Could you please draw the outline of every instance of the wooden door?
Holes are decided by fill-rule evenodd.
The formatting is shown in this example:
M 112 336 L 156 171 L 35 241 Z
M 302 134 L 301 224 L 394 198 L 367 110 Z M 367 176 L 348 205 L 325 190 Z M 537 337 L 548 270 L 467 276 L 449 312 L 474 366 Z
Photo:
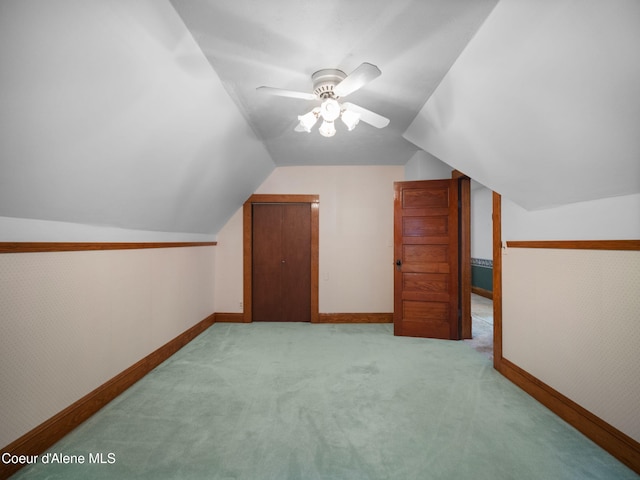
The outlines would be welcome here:
M 310 204 L 273 204 L 253 204 L 252 277 L 252 305 L 253 321 L 286 321 L 309 322 L 311 313 L 311 208 Z
M 458 179 L 437 180 L 395 183 L 394 212 L 394 249 L 395 259 L 394 288 L 394 335 L 448 339 L 460 339 L 458 284 Z

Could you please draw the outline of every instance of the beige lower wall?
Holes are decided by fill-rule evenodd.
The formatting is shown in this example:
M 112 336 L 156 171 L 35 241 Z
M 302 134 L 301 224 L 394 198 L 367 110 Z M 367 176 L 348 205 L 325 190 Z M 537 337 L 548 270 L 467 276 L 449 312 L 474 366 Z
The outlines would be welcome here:
M 347 312 L 351 313 L 372 312 L 393 312 L 393 182 L 404 180 L 404 168 L 400 166 L 322 166 L 318 167 L 278 167 L 255 192 L 261 194 L 318 194 L 320 198 L 319 217 L 319 309 L 321 313 Z M 242 312 L 242 215 L 240 209 L 218 234 L 216 273 L 216 312 Z
M 640 251 L 616 251 L 510 248 L 503 252 L 503 353 L 504 357 L 634 439 L 640 442 L 640 303 Z
M 213 291 L 215 247 L 203 247 L 131 250 L 0 254 L 0 446 L 5 446 L 214 312 Z

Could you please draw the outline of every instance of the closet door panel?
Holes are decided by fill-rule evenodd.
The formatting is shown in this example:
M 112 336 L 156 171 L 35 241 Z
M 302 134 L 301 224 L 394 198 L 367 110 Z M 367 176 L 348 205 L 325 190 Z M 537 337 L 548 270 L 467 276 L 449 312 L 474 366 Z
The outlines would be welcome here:
M 281 321 L 282 313 L 281 289 L 282 281 L 282 209 L 280 204 L 254 204 L 253 209 L 253 238 L 252 250 L 253 260 L 252 289 L 253 321 Z
M 288 204 L 284 206 L 283 219 L 283 235 L 282 290 L 282 311 L 283 321 L 309 322 L 310 318 L 311 245 L 311 231 L 310 204 Z

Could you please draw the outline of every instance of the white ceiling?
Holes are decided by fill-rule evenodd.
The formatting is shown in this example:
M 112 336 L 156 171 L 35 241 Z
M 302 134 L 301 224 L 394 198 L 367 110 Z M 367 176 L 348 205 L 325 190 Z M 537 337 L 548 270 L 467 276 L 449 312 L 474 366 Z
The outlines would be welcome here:
M 640 193 L 640 2 L 636 0 L 559 0 L 551 1 L 503 0 L 497 6 L 405 133 L 405 137 L 448 164 L 495 190 L 529 211 L 584 201 Z
M 247 124 L 168 0 L 140 0 L 123 2 L 119 0 L 0 0 L 0 180 L 0 216 L 146 231 L 215 234 L 275 167 L 266 149 Z M 0 223 L 0 238 L 13 238 Z M 49 226 L 43 236 L 50 239 L 55 226 Z
M 418 148 L 401 136 L 495 5 L 498 0 L 327 0 L 322 2 L 293 0 L 262 1 L 243 0 L 170 0 L 218 75 L 229 94 L 265 145 L 277 165 L 405 164 Z M 362 122 L 351 133 L 340 123 L 337 134 L 329 139 L 319 136 L 316 125 L 311 134 L 294 132 L 298 116 L 311 110 L 318 102 L 268 96 L 255 90 L 263 85 L 305 92 L 312 91 L 311 74 L 323 68 L 338 68 L 348 74 L 364 61 L 375 64 L 381 69 L 382 75 L 360 90 L 349 96 L 347 100 L 390 118 L 390 125 L 383 129 L 377 129 Z
M 403 165 L 422 149 L 528 209 L 640 192 L 640 3 L 636 0 L 365 0 L 358 1 L 246 0 L 8 0 L 0 2 L 0 239 L 4 237 L 2 218 L 34 219 L 137 230 L 214 235 L 277 165 Z M 314 102 L 261 95 L 254 89 L 262 85 L 308 92 L 312 73 L 321 68 L 339 68 L 349 73 L 364 61 L 380 67 L 382 75 L 347 99 L 391 119 L 390 125 L 381 131 L 362 122 L 350 133 L 340 125 L 334 138 L 293 131 L 297 116 L 310 110 Z

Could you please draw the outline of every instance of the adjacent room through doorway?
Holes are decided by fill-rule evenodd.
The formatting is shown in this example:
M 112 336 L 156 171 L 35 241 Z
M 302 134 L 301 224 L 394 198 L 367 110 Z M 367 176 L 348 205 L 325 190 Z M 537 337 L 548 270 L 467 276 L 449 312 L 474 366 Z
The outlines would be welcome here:
M 466 340 L 473 348 L 493 359 L 494 336 L 493 283 L 493 246 L 492 191 L 481 184 L 472 180 L 470 191 L 470 209 L 471 279 L 471 309 L 472 337 Z
M 479 352 L 493 359 L 493 300 L 474 293 L 471 293 L 471 300 L 472 330 L 472 338 L 463 340 L 469 345 Z

